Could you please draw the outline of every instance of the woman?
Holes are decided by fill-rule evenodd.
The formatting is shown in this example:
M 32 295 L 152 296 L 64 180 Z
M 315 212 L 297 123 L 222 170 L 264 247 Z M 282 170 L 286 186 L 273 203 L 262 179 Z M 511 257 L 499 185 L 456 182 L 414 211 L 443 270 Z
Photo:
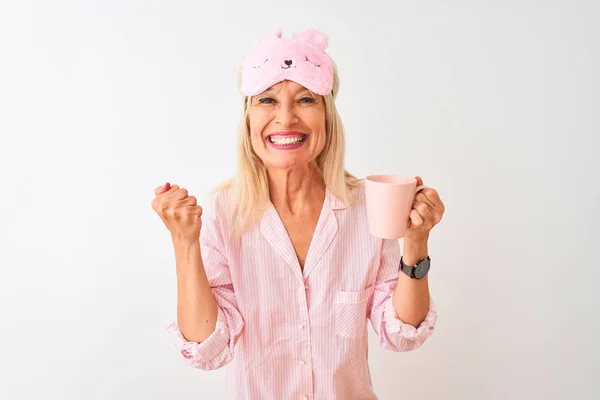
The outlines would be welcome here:
M 230 363 L 227 399 L 375 399 L 367 359 L 367 322 L 369 318 L 382 347 L 395 351 L 408 351 L 419 347 L 433 331 L 437 313 L 430 299 L 427 278 L 399 271 L 401 259 L 398 241 L 377 239 L 368 233 L 363 182 L 344 170 L 344 134 L 334 101 L 339 87 L 335 65 L 325 52 L 328 39 L 323 33 L 308 28 L 285 40 L 279 30 L 257 41 L 243 65 L 240 79 L 245 108 L 240 129 L 238 169 L 233 179 L 213 194 L 203 210 L 184 188 L 167 183 L 155 189 L 153 206 L 171 233 L 176 257 L 178 305 L 177 322 L 170 325 L 184 358 L 194 367 L 211 371 Z M 436 191 L 428 187 L 417 194 L 404 240 L 403 271 L 412 271 L 417 263 L 429 262 L 427 242 L 431 228 L 440 221 L 445 208 Z

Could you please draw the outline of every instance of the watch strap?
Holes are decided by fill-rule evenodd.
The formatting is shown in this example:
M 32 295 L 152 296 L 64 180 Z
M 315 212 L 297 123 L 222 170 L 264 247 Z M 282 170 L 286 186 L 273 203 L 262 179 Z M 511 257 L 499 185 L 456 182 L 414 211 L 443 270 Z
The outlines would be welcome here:
M 416 264 L 413 266 L 409 266 L 405 264 L 403 260 L 403 256 L 402 255 L 400 262 L 399 271 L 401 271 L 406 275 L 413 279 L 418 279 L 415 275 L 415 271 L 418 265 L 424 261 L 424 260 L 431 261 L 430 257 L 428 256 L 425 258 L 418 260 Z

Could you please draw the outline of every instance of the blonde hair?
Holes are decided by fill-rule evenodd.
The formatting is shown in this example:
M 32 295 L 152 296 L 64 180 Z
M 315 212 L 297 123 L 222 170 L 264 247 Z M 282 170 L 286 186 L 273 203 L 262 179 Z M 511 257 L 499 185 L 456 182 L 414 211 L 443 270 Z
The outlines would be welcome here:
M 230 209 L 227 215 L 232 219 L 234 239 L 238 239 L 254 224 L 259 221 L 263 211 L 269 200 L 269 190 L 266 169 L 262 161 L 253 150 L 251 140 L 248 114 L 251 98 L 243 96 L 243 110 L 240 122 L 237 146 L 237 165 L 235 175 L 214 189 L 212 193 L 227 189 L 230 189 Z M 337 68 L 334 63 L 334 80 L 332 93 L 323 96 L 325 111 L 326 138 L 324 147 L 321 153 L 317 156 L 316 161 L 327 189 L 347 206 L 353 202 L 352 189 L 361 185 L 362 180 L 347 172 L 344 167 L 345 145 L 345 138 L 343 125 L 335 104 L 335 99 L 339 89 L 339 79 Z M 241 82 L 241 76 L 238 76 L 238 86 Z

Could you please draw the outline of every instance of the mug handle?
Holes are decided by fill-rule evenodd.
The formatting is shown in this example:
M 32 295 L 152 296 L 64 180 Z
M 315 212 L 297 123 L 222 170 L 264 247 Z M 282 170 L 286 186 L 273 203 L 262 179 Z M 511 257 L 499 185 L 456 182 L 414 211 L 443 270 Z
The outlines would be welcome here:
M 420 191 L 427 188 L 427 186 L 423 185 L 419 185 L 421 186 L 417 186 L 415 192 L 415 196 Z

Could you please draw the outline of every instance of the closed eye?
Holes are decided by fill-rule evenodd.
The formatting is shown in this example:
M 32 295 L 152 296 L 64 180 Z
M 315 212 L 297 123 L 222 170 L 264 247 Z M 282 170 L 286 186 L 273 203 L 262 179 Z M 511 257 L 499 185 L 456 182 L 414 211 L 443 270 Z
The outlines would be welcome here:
M 259 68 L 262 66 L 260 65 L 256 66 L 253 66 L 253 68 Z M 268 60 L 268 59 L 267 57 L 263 63 L 263 66 Z
M 307 56 L 305 56 L 305 60 L 313 65 L 317 67 L 320 67 L 320 64 L 316 64 L 310 61 Z

